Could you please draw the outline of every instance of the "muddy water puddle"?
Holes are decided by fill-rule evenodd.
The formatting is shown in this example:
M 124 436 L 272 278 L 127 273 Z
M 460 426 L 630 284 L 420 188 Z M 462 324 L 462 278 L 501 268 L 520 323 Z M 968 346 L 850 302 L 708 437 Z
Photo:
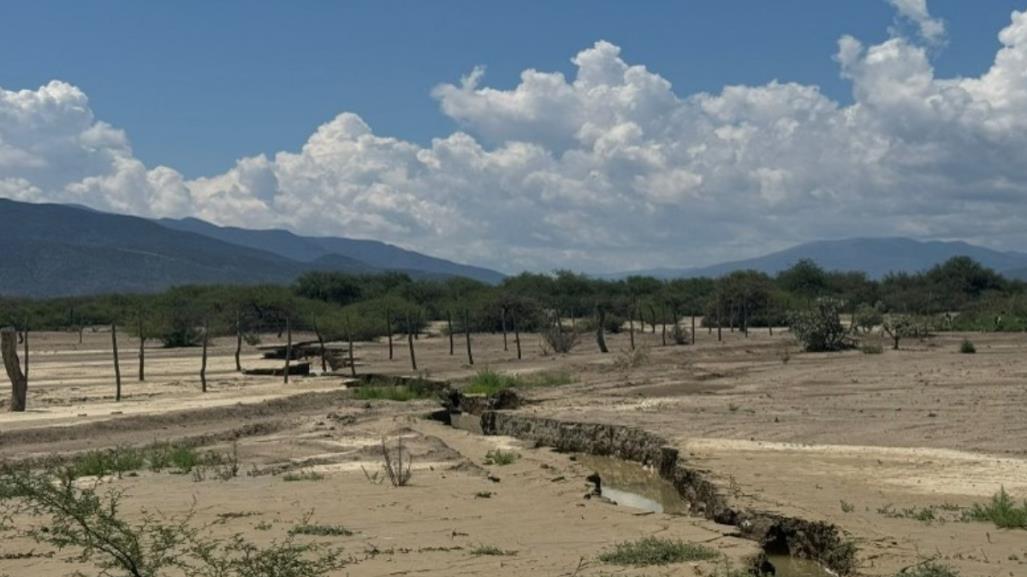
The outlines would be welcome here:
M 601 481 L 601 492 L 602 496 L 620 505 L 651 512 L 684 515 L 688 514 L 690 510 L 689 504 L 682 499 L 673 485 L 661 477 L 657 473 L 638 464 L 610 457 L 586 455 L 579 455 L 577 459 L 583 466 L 599 474 Z
M 657 472 L 644 467 L 639 464 L 610 457 L 587 455 L 578 455 L 577 461 L 586 468 L 598 474 L 601 480 L 601 496 L 619 505 L 648 512 L 681 515 L 689 514 L 690 508 L 687 502 L 681 498 L 673 484 L 659 476 Z M 776 577 L 832 577 L 833 573 L 827 570 L 817 562 L 779 554 L 768 554 L 767 559 L 774 567 Z

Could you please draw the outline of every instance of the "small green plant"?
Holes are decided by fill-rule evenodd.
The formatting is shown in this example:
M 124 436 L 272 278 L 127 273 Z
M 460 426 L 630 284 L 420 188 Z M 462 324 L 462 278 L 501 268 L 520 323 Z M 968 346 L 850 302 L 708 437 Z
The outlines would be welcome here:
M 470 554 L 476 556 L 512 556 L 517 554 L 517 551 L 511 550 L 504 550 L 498 547 L 490 545 L 479 545 L 469 551 Z
M 989 503 L 983 505 L 977 504 L 965 514 L 969 520 L 986 522 L 990 521 L 1000 528 L 1021 529 L 1027 529 L 1027 499 L 1019 506 L 1003 487 L 994 495 Z
M 484 465 L 490 465 L 503 466 L 512 464 L 518 461 L 520 457 L 518 453 L 511 451 L 506 451 L 499 449 L 495 449 L 487 452 L 484 461 Z
M 300 471 L 296 472 L 290 472 L 283 475 L 282 480 L 286 482 L 319 481 L 324 480 L 325 476 L 322 473 L 314 471 Z
M 492 497 L 493 493 L 490 491 L 482 491 L 475 493 L 475 498 L 484 499 L 488 499 Z
M 599 556 L 599 560 L 604 563 L 639 567 L 657 565 L 665 565 L 684 562 L 708 560 L 720 557 L 719 553 L 710 547 L 673 540 L 654 537 L 647 537 L 636 541 L 617 544 L 612 550 L 603 553 Z
M 959 352 L 963 354 L 976 354 L 976 348 L 974 344 L 971 340 L 967 339 L 963 339 L 960 345 Z
M 842 512 L 846 513 L 850 513 L 855 510 L 855 506 L 852 504 L 844 500 L 840 500 L 840 505 Z

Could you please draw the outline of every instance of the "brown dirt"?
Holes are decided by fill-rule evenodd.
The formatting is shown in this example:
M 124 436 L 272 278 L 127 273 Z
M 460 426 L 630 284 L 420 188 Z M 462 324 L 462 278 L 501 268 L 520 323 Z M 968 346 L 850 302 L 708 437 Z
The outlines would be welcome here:
M 506 353 L 499 335 L 474 335 L 476 367 L 467 366 L 460 341 L 452 358 L 445 337 L 420 338 L 416 343 L 419 368 L 434 378 L 461 380 L 485 365 L 504 372 L 568 371 L 577 379 L 573 385 L 528 391 L 531 402 L 524 412 L 571 420 L 633 425 L 674 440 L 690 463 L 709 472 L 734 499 L 787 514 L 836 523 L 860 546 L 860 573 L 886 576 L 926 558 L 940 557 L 970 577 L 1027 575 L 1027 531 L 1000 530 L 988 524 L 897 519 L 886 511 L 947 505 L 966 507 L 984 500 L 1002 486 L 1019 498 L 1027 497 L 1027 335 L 972 335 L 978 354 L 958 355 L 959 335 L 946 335 L 879 354 L 802 354 L 787 335 L 768 336 L 762 329 L 748 338 L 725 330 L 724 343 L 702 330 L 694 347 L 659 347 L 659 334 L 638 336 L 650 349 L 649 359 L 634 369 L 615 369 L 615 360 L 627 346 L 627 335 L 609 336 L 612 354 L 600 355 L 587 337 L 570 356 L 543 355 L 537 335 L 522 335 L 525 360 L 516 361 L 512 336 Z M 148 382 L 135 383 L 135 342 L 121 338 L 125 401 L 114 403 L 108 334 L 88 332 L 84 346 L 71 334 L 34 334 L 28 414 L 0 414 L 0 458 L 190 437 L 213 442 L 241 434 L 244 466 L 313 466 L 328 473 L 325 482 L 287 483 L 272 475 L 193 483 L 188 477 L 150 474 L 117 482 L 129 489 L 130 502 L 173 513 L 186 510 L 194 494 L 201 495 L 201 515 L 256 510 L 260 514 L 224 523 L 262 539 L 251 527 L 266 519 L 279 531 L 314 506 L 320 519 L 356 527 L 357 535 L 339 542 L 361 560 L 339 575 L 374 575 L 423 569 L 430 573 L 571 575 L 582 557 L 588 562 L 579 574 L 618 573 L 591 563 L 598 551 L 614 542 L 647 534 L 671 534 L 692 540 L 710 539 L 736 559 L 754 546 L 719 536 L 730 529 L 689 518 L 635 515 L 629 510 L 582 500 L 584 470 L 565 456 L 521 446 L 522 462 L 499 470 L 502 483 L 490 484 L 476 467 L 451 467 L 467 459 L 478 464 L 488 447 L 510 439 L 476 437 L 411 417 L 431 410 L 431 404 L 364 403 L 347 399 L 343 377 L 296 378 L 286 387 L 275 377 L 241 377 L 233 371 L 232 343 L 216 341 L 209 365 L 210 393 L 199 393 L 199 350 L 148 349 Z M 358 466 L 380 434 L 406 431 L 428 469 L 418 470 L 414 488 L 394 489 L 368 484 Z M 411 375 L 405 348 L 399 341 L 391 363 L 383 343 L 358 343 L 359 371 Z M 53 575 L 55 560 L 0 560 L 0 575 Z M 515 557 L 471 557 L 466 549 L 472 542 L 519 550 Z M 246 349 L 245 366 L 278 366 Z M 479 490 L 498 492 L 492 499 L 474 499 Z M 367 555 L 372 548 L 395 550 L 389 555 Z M 424 547 L 465 547 L 428 553 Z

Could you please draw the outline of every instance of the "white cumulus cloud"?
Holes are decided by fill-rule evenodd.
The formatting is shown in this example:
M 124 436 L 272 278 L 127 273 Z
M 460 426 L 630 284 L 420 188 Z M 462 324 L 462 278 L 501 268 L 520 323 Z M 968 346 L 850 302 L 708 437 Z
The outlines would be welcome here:
M 991 69 L 977 77 L 938 78 L 931 63 L 929 46 L 943 35 L 923 0 L 891 0 L 901 14 L 919 25 L 923 41 L 897 36 L 871 46 L 849 36 L 840 39 L 835 59 L 853 91 L 853 103 L 844 105 L 824 95 L 816 86 L 779 81 L 757 86 L 728 86 L 715 93 L 680 94 L 656 72 L 625 60 L 616 46 L 602 40 L 574 55 L 572 75 L 527 69 L 511 89 L 490 88 L 483 68 L 476 68 L 455 84 L 440 84 L 431 94 L 461 129 L 424 145 L 379 135 L 357 115 L 343 112 L 317 129 L 299 150 L 243 158 L 224 173 L 189 181 L 169 167 L 148 167 L 133 157 L 126 134 L 94 118 L 86 96 L 74 86 L 55 81 L 34 91 L 0 91 L 0 195 L 26 200 L 71 202 L 147 216 L 196 216 L 223 224 L 254 227 L 283 226 L 300 233 L 377 238 L 418 250 L 510 271 L 567 267 L 594 271 L 702 263 L 755 254 L 811 238 L 905 234 L 938 238 L 960 238 L 1006 248 L 1027 247 L 1024 209 L 1027 193 L 1027 13 L 1014 13 Z

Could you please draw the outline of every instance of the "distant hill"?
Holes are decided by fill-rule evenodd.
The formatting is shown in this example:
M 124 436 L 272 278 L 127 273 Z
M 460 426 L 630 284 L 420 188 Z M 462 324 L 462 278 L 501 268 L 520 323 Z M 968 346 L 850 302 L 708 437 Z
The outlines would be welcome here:
M 619 278 L 636 274 L 663 278 L 719 277 L 737 270 L 755 270 L 773 275 L 792 266 L 801 259 L 810 259 L 825 269 L 833 271 L 864 271 L 872 278 L 880 278 L 891 272 L 915 272 L 925 270 L 954 256 L 968 256 L 988 267 L 1012 277 L 1027 278 L 1027 253 L 1002 252 L 961 242 L 919 241 L 906 238 L 855 238 L 842 240 L 809 242 L 781 251 L 755 258 L 728 262 L 698 268 L 676 269 L 663 268 L 621 273 L 605 276 Z
M 274 252 L 231 243 L 204 235 L 168 227 L 148 219 L 106 213 L 76 206 L 24 203 L 0 198 L 0 295 L 42 297 L 81 295 L 115 292 L 154 292 L 176 285 L 224 283 L 248 284 L 267 283 L 287 284 L 303 273 L 313 269 L 357 273 L 383 272 L 384 267 L 374 266 L 352 257 L 324 251 L 308 261 L 291 258 Z M 404 270 L 416 277 L 452 276 L 434 271 Z
M 238 245 L 267 251 L 294 260 L 305 262 L 315 262 L 330 256 L 333 263 L 340 257 L 356 260 L 379 270 L 397 270 L 420 273 L 430 276 L 461 276 L 496 285 L 505 278 L 503 274 L 489 269 L 461 264 L 397 247 L 380 241 L 331 237 L 311 237 L 298 235 L 284 230 L 254 230 L 231 227 L 221 227 L 195 218 L 179 219 L 164 219 L 157 221 L 163 226 L 177 230 L 191 232 Z

